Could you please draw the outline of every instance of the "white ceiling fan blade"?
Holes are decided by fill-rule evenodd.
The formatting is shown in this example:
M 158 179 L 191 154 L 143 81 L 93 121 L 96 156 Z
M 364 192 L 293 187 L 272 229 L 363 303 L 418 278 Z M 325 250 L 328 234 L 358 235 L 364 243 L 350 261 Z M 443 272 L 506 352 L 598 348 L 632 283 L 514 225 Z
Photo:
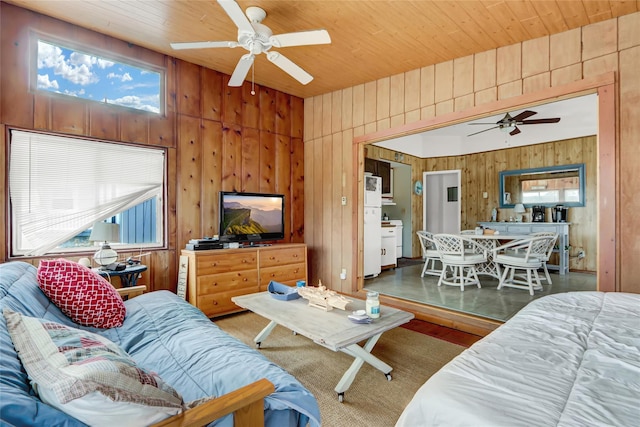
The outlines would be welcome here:
M 191 42 L 169 43 L 173 50 L 192 49 L 217 48 L 233 48 L 238 46 L 238 43 L 235 41 L 205 41 L 201 42 Z
M 274 47 L 279 47 L 299 46 L 306 45 L 330 44 L 331 40 L 329 33 L 325 30 L 313 30 L 309 31 L 295 32 L 271 36 L 270 40 Z
M 297 80 L 302 84 L 307 84 L 313 80 L 313 76 L 312 76 L 290 60 L 281 54 L 277 52 L 267 52 L 267 59 Z
M 242 86 L 246 76 L 253 63 L 254 59 L 254 54 L 244 54 L 240 59 L 229 81 L 228 86 Z
M 238 28 L 239 30 L 253 34 L 256 32 L 247 17 L 238 4 L 233 0 L 218 0 L 218 2 Z

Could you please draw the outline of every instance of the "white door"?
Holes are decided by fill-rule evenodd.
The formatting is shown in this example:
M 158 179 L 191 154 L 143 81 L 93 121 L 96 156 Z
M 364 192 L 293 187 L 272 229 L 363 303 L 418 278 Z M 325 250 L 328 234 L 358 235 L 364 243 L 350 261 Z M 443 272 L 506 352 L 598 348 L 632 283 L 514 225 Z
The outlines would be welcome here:
M 423 229 L 435 233 L 459 233 L 461 221 L 461 207 L 460 203 L 461 195 L 461 175 L 460 170 L 449 170 L 451 171 L 423 172 Z
M 364 274 L 365 278 L 378 276 L 381 271 L 381 207 L 370 207 L 364 206 L 364 227 L 363 250 L 363 260 Z

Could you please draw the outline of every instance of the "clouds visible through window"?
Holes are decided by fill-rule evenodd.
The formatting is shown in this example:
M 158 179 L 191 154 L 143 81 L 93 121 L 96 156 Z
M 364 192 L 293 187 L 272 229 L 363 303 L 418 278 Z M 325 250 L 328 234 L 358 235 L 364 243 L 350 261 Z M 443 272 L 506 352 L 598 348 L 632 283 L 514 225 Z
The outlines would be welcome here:
M 37 74 L 36 85 L 37 89 L 141 110 L 160 114 L 160 92 L 161 76 L 158 72 L 80 52 L 62 46 L 39 40 L 37 54 Z

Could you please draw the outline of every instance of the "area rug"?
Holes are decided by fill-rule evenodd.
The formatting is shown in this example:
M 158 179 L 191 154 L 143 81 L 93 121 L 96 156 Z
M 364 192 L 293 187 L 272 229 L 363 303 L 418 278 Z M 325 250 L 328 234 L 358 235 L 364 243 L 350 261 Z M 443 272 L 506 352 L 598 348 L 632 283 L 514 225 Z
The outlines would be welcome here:
M 268 358 L 292 374 L 313 393 L 319 403 L 323 427 L 341 427 L 348 426 L 387 427 L 394 426 L 401 413 L 419 387 L 434 373 L 454 357 L 463 351 L 464 347 L 403 328 L 396 328 L 384 333 L 371 353 L 393 367 L 392 380 L 388 381 L 381 372 L 366 364 L 360 370 L 349 390 L 345 393 L 344 402 L 340 403 L 334 389 L 344 373 L 352 363 L 353 358 L 341 352 L 337 353 L 315 344 L 303 336 L 295 335 L 284 327 L 277 326 L 262 344 L 260 351 Z M 213 320 L 219 327 L 254 348 L 253 338 L 268 324 L 267 320 L 251 312 L 245 312 Z

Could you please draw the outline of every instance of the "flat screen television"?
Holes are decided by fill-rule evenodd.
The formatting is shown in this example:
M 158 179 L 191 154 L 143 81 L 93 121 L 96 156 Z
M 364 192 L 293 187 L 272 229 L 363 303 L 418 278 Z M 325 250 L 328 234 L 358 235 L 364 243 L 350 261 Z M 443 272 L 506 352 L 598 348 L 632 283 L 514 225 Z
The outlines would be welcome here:
M 280 240 L 284 238 L 285 219 L 284 214 L 285 195 L 277 194 L 235 192 L 227 192 L 221 191 L 219 197 L 220 201 L 219 212 L 220 221 L 219 238 L 221 242 L 229 242 L 252 243 L 256 242 Z

